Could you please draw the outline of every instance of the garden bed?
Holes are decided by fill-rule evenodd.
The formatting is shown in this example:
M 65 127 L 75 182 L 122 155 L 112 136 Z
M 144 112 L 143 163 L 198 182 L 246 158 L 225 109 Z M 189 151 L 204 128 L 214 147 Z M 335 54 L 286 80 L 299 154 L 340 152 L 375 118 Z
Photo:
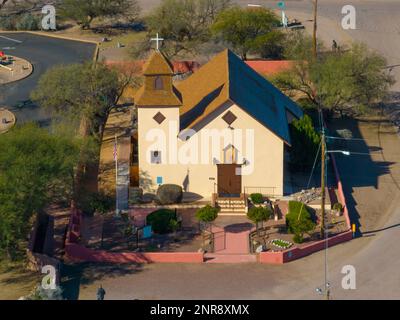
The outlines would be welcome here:
M 202 236 L 199 231 L 199 224 L 194 222 L 193 213 L 189 211 L 184 213 L 181 226 L 176 232 L 170 232 L 163 234 L 153 233 L 153 237 L 146 239 L 141 239 L 137 242 L 137 237 L 134 235 L 126 237 L 126 231 L 127 223 L 122 219 L 115 219 L 112 213 L 105 216 L 103 224 L 102 233 L 97 236 L 95 241 L 91 241 L 90 248 L 98 250 L 102 249 L 111 252 L 131 252 L 135 251 L 144 252 L 197 252 L 202 246 Z M 143 225 L 142 221 L 134 219 L 132 220 L 139 223 L 137 226 L 142 227 Z

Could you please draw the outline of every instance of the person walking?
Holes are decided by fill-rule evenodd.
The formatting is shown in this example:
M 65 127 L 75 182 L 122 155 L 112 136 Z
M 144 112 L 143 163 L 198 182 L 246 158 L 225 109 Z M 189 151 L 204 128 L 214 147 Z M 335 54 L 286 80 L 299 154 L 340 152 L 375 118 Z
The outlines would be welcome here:
M 333 52 L 337 52 L 338 50 L 338 45 L 336 41 L 334 40 L 333 39 L 332 46 L 332 50 Z
M 97 291 L 97 300 L 104 300 L 105 294 L 106 296 L 106 292 L 103 288 L 101 284 Z

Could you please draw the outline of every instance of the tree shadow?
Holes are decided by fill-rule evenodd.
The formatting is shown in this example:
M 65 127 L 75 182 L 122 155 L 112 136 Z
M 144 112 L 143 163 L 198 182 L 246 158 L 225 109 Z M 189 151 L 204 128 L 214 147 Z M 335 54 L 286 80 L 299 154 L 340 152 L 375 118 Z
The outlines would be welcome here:
M 230 233 L 241 233 L 243 232 L 252 230 L 254 227 L 255 226 L 251 223 L 238 223 L 236 224 L 232 224 L 224 227 L 224 231 Z

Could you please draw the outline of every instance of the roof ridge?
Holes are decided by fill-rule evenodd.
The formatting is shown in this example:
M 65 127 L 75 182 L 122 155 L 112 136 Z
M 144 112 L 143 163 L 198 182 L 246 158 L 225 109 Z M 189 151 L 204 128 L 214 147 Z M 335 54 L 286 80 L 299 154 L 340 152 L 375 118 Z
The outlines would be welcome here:
M 230 56 L 229 58 L 230 53 L 234 53 L 227 48 L 228 49 L 225 49 L 227 57 L 226 64 L 227 83 L 227 99 L 230 100 L 231 100 L 230 88 L 231 84 L 230 75 Z

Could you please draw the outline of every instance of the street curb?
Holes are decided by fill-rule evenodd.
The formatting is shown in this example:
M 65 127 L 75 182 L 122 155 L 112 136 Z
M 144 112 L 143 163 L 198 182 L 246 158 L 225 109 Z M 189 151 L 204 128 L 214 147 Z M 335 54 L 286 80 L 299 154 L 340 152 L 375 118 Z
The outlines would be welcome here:
M 2 131 L 0 129 L 0 135 L 5 134 L 11 130 L 11 129 L 15 127 L 17 123 L 17 119 L 14 113 L 9 110 L 4 106 L 4 107 L 0 107 L 0 112 L 1 110 L 5 110 L 7 111 L 11 114 L 13 118 L 13 122 L 12 126 L 7 129 Z
M 5 83 L 0 84 L 3 85 L 7 85 L 16 83 L 26 79 L 27 78 L 33 74 L 34 70 L 34 66 L 31 62 L 26 59 L 25 59 L 18 57 L 17 58 L 27 61 L 30 64 L 31 68 L 31 72 L 22 78 Z M 15 57 L 17 56 L 12 56 Z

